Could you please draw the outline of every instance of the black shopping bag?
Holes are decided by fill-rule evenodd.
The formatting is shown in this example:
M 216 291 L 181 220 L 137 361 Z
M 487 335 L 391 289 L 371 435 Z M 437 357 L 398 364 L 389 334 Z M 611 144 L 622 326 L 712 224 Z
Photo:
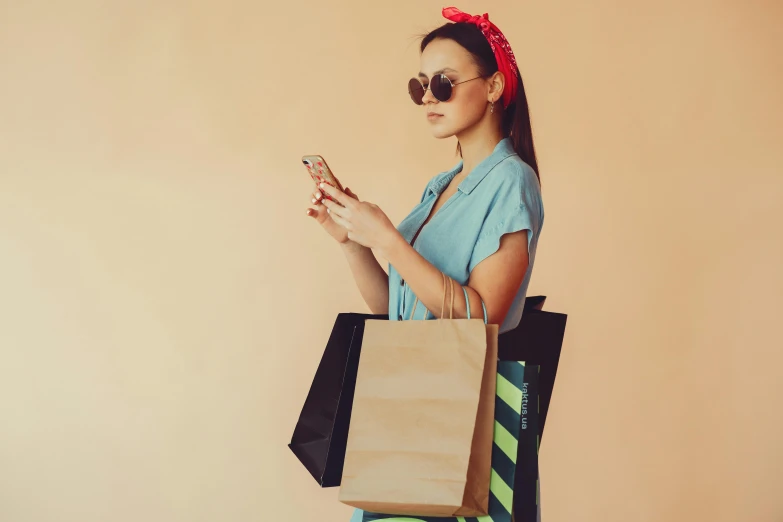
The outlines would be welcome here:
M 538 513 L 539 495 L 539 463 L 538 452 L 540 443 L 541 421 L 540 380 L 543 369 L 539 366 L 525 362 L 525 380 L 523 386 L 522 404 L 517 452 L 516 469 L 514 478 L 512 515 L 511 522 L 536 522 Z
M 352 313 L 342 313 L 337 316 L 330 336 L 295 428 L 289 447 L 322 488 L 340 486 L 362 339 L 366 319 L 389 319 L 386 315 L 376 315 Z
M 539 387 L 540 409 L 539 422 L 539 436 L 542 436 L 547 413 L 550 405 L 566 327 L 567 318 L 566 314 L 545 311 L 541 310 L 546 296 L 533 296 L 526 299 L 525 307 L 519 326 L 500 335 L 498 341 L 498 359 L 502 361 L 524 361 L 528 364 L 540 366 Z

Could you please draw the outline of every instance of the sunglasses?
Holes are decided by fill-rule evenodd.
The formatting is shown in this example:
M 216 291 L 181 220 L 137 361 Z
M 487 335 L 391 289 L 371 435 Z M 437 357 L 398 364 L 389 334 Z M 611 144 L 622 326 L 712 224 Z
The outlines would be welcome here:
M 429 82 L 429 86 L 425 88 L 420 79 L 416 78 L 410 78 L 408 86 L 409 93 L 414 103 L 418 105 L 423 105 L 423 98 L 427 90 L 431 91 L 433 96 L 440 102 L 447 102 L 452 96 L 453 92 L 453 88 L 457 85 L 478 79 L 484 77 L 482 76 L 454 83 L 444 74 L 440 74 L 433 77 Z

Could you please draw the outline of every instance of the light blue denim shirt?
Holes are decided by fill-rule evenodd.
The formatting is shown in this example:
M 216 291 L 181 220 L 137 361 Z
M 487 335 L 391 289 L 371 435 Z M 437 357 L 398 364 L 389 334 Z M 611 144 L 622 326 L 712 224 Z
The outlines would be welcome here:
M 523 230 L 528 230 L 529 264 L 523 281 L 508 313 L 500 328 L 501 333 L 515 328 L 520 322 L 528 287 L 534 264 L 537 246 L 544 218 L 544 212 L 539 183 L 534 170 L 517 155 L 508 137 L 499 142 L 492 153 L 474 168 L 460 184 L 456 193 L 449 198 L 421 231 L 414 244 L 414 249 L 440 270 L 462 285 L 466 284 L 473 269 L 480 263 L 499 249 L 501 237 L 505 234 Z M 441 193 L 461 170 L 463 165 L 461 160 L 454 168 L 433 177 L 426 186 L 420 202 L 400 224 L 397 229 L 409 243 L 429 215 Z M 409 320 L 415 296 L 396 270 L 389 266 L 389 320 Z M 435 318 L 419 303 L 413 319 Z M 471 310 L 472 317 L 481 317 L 482 310 Z

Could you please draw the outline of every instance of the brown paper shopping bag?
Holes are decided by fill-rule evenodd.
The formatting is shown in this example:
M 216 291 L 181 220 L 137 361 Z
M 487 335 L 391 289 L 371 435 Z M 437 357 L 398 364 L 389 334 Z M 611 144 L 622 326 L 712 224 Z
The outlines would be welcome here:
M 343 503 L 372 512 L 404 515 L 477 517 L 487 514 L 490 482 L 497 357 L 498 326 L 487 324 L 478 319 L 453 319 L 454 287 L 452 279 L 444 277 L 444 296 L 442 312 L 445 308 L 447 289 L 451 295 L 449 318 L 418 321 L 366 320 L 339 498 Z

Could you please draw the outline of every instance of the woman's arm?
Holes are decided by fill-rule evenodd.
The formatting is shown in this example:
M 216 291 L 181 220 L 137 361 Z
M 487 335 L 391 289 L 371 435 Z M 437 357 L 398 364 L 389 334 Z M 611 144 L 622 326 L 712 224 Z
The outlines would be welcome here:
M 473 318 L 482 317 L 483 312 L 481 306 L 482 299 L 487 309 L 488 320 L 489 324 L 502 324 L 508 312 L 526 273 L 529 261 L 528 252 L 527 229 L 502 236 L 499 249 L 476 266 L 470 275 L 466 288 L 470 301 L 471 314 Z M 415 250 L 400 236 L 392 236 L 388 244 L 380 247 L 379 251 L 399 273 L 422 303 L 435 317 L 440 317 L 444 291 L 441 272 Z M 463 298 L 455 297 L 453 314 L 454 318 L 467 318 L 467 309 Z M 455 291 L 460 292 L 455 284 Z
M 334 221 L 347 230 L 348 239 L 369 249 L 375 249 L 394 266 L 422 303 L 434 315 L 439 317 L 442 312 L 443 285 L 441 273 L 437 268 L 424 258 L 408 243 L 378 206 L 367 202 L 360 202 L 329 186 L 321 183 L 320 188 L 336 199 L 337 203 L 327 200 L 323 201 Z M 502 234 L 498 249 L 475 266 L 470 275 L 467 287 L 473 317 L 481 317 L 481 300 L 487 308 L 488 320 L 491 324 L 502 324 L 526 273 L 529 261 L 528 253 L 527 228 L 515 232 Z M 468 317 L 464 300 L 456 299 L 453 317 Z M 362 266 L 371 266 L 369 257 Z
M 352 241 L 348 241 L 341 244 L 342 249 L 361 295 L 373 314 L 388 314 L 389 289 L 388 276 L 370 249 Z

